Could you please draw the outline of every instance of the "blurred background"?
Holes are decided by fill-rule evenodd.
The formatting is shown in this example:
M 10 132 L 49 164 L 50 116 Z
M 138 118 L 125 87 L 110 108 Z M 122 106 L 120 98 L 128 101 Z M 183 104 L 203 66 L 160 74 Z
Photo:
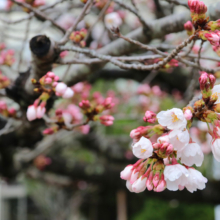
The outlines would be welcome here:
M 30 129 L 21 137 L 16 136 L 19 129 L 19 122 L 15 130 L 6 134 L 0 134 L 1 165 L 0 169 L 2 176 L 0 183 L 0 220 L 145 220 L 184 220 L 188 219 L 199 220 L 220 220 L 220 164 L 212 157 L 210 146 L 210 137 L 203 123 L 195 123 L 191 130 L 191 135 L 201 144 L 205 157 L 204 163 L 199 169 L 209 181 L 205 190 L 191 193 L 186 190 L 174 192 L 166 190 L 160 193 L 146 191 L 139 194 L 129 192 L 125 185 L 125 181 L 120 179 L 120 172 L 129 164 L 134 164 L 137 160 L 133 155 L 131 149 L 132 140 L 129 135 L 131 130 L 147 124 L 142 120 L 146 110 L 157 112 L 175 107 L 184 107 L 199 90 L 198 78 L 200 73 L 193 68 L 180 65 L 167 66 L 157 71 L 145 72 L 129 70 L 123 70 L 109 63 L 103 67 L 96 70 L 85 79 L 76 81 L 72 84 L 74 92 L 80 87 L 80 91 L 72 101 L 76 107 L 79 99 L 85 96 L 91 99 L 102 99 L 109 96 L 113 98 L 116 105 L 110 112 L 115 118 L 114 124 L 108 128 L 92 121 L 88 129 L 76 129 L 72 131 L 62 130 L 50 136 L 41 136 L 46 124 L 38 126 L 41 135 L 32 137 L 36 131 Z M 7 0 L 0 0 L 0 43 L 5 43 L 7 48 L 15 51 L 15 62 L 10 66 L 0 66 L 0 70 L 13 82 L 21 72 L 25 72 L 29 68 L 31 60 L 31 53 L 29 47 L 29 40 L 39 34 L 44 34 L 56 41 L 62 39 L 62 33 L 53 27 L 50 22 L 34 17 L 18 23 L 8 23 L 4 21 L 15 21 L 25 17 L 27 13 L 17 6 L 7 9 Z M 77 29 L 93 27 L 85 46 L 95 49 L 104 47 L 116 39 L 106 27 L 103 17 L 97 21 L 101 8 L 95 8 L 78 24 Z M 187 0 L 179 0 L 180 5 L 164 0 L 136 0 L 136 5 L 141 15 L 148 21 L 159 19 L 173 14 L 188 13 L 186 5 Z M 73 24 L 82 9 L 83 5 L 80 0 L 66 0 L 47 11 L 47 15 L 54 19 L 66 29 Z M 158 39 L 152 39 L 149 44 L 161 48 L 165 51 L 169 51 L 188 37 L 185 30 L 175 33 L 171 33 Z M 114 9 L 119 13 L 123 22 L 120 28 L 123 35 L 142 27 L 135 15 L 115 4 Z M 70 75 L 74 77 L 76 64 L 65 65 L 53 64 L 53 72 L 62 79 Z M 204 43 L 204 54 L 213 57 L 218 57 L 208 43 Z M 19 105 L 7 97 L 1 97 L 8 105 L 18 110 Z M 203 0 L 213 10 L 218 9 L 217 0 Z M 203 60 L 202 65 L 212 67 L 218 66 L 218 62 Z M 54 102 L 56 107 L 67 106 L 67 101 L 58 99 Z M 66 60 L 73 57 L 80 57 L 77 53 L 69 52 L 61 59 Z M 152 55 L 139 50 L 125 55 L 130 56 L 136 54 Z M 198 54 L 199 41 L 194 45 L 192 54 Z M 46 0 L 46 5 L 54 4 L 55 0 Z M 81 119 L 83 115 L 77 107 L 76 113 Z M 125 4 L 132 6 L 130 0 L 123 0 Z M 53 108 L 49 114 L 54 114 Z

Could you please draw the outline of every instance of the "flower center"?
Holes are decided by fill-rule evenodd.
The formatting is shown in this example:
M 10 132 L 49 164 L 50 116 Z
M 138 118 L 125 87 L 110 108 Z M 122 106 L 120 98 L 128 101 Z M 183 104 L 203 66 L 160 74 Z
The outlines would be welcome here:
M 172 113 L 172 122 L 175 122 L 179 120 L 175 113 Z
M 141 153 L 143 153 L 147 151 L 145 149 L 141 149 Z

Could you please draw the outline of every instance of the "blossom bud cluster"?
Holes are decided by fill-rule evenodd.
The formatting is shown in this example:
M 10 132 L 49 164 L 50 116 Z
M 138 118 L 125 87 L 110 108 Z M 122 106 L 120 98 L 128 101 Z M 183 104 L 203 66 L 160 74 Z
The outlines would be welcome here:
M 47 93 L 43 93 L 39 98 L 35 100 L 34 104 L 29 106 L 27 110 L 27 119 L 30 121 L 32 121 L 36 119 L 41 119 L 44 115 L 46 111 L 45 105 L 46 107 L 46 100 L 50 97 L 48 97 Z
M 191 17 L 193 22 L 193 24 L 199 23 L 197 24 L 202 24 L 207 22 L 208 18 L 206 18 L 207 7 L 202 1 L 198 0 L 188 0 L 188 5 L 191 13 Z
M 112 109 L 115 105 L 115 104 L 112 97 L 107 97 L 107 98 L 103 100 L 103 97 L 97 92 L 93 94 L 93 98 L 90 102 L 90 100 L 83 100 L 79 103 L 79 107 L 83 110 L 85 115 L 86 115 L 89 120 L 95 121 L 99 120 L 102 125 L 108 126 L 112 125 L 114 120 L 114 117 L 110 115 L 100 115 L 101 113 Z
M 5 101 L 0 101 L 0 114 L 4 116 L 5 117 L 10 117 L 14 118 L 18 117 L 16 116 L 16 112 L 15 108 L 11 107 L 11 108 L 8 107 Z
M 0 65 L 12 66 L 12 65 L 15 61 L 14 54 L 14 50 L 10 50 L 12 49 L 8 50 L 2 50 L 0 53 Z
M 65 129 L 69 130 L 69 129 L 73 124 L 77 124 L 81 122 L 83 118 L 83 115 L 79 107 L 73 104 L 69 104 L 65 109 L 60 109 L 60 108 L 55 111 L 55 116 L 51 118 L 54 122 L 52 126 L 51 127 L 44 130 L 43 133 L 43 134 L 48 135 L 55 133 L 59 130 L 61 129 Z M 90 126 L 88 125 L 84 125 L 76 128 L 78 131 L 84 134 L 86 134 L 89 132 L 90 128 Z
M 200 146 L 192 140 L 189 133 L 187 121 L 191 121 L 193 116 L 192 108 L 187 107 L 182 111 L 181 109 L 175 108 L 158 113 L 156 117 L 159 125 L 143 127 L 132 130 L 130 135 L 134 140 L 132 147 L 133 154 L 138 158 L 140 163 L 126 167 L 124 171 L 121 172 L 121 178 L 127 180 L 127 188 L 132 192 L 141 192 L 146 189 L 161 192 L 166 188 L 173 191 L 185 188 L 191 192 L 195 191 L 198 189 L 204 189 L 207 179 L 198 171 L 191 167 L 192 165 L 201 166 L 204 158 L 204 156 Z M 156 134 L 164 134 L 158 138 L 156 142 L 151 140 L 152 132 Z
M 43 5 L 45 5 L 45 0 L 31 0 L 33 1 L 27 0 L 18 0 L 18 2 L 21 2 L 26 3 L 30 5 L 35 8 L 37 8 Z M 7 9 L 11 9 L 12 5 L 13 7 L 13 2 L 9 0 L 7 0 Z M 23 6 L 23 10 L 26 12 L 30 12 L 30 10 L 24 7 Z
M 81 45 L 79 46 L 84 47 L 86 46 L 86 42 L 84 40 L 87 34 L 87 30 L 84 28 L 79 31 L 76 31 L 72 32 L 69 38 L 75 43 Z
M 203 101 L 206 103 L 210 102 L 214 103 L 217 101 L 214 99 L 218 98 L 213 95 L 212 94 L 212 90 L 216 81 L 216 77 L 211 74 L 209 74 L 205 72 L 201 72 L 200 79 L 199 77 L 200 88 L 202 95 Z M 199 100 L 199 101 L 196 102 L 196 106 L 198 103 L 198 108 L 201 105 L 203 105 L 203 102 Z M 199 103 L 200 102 L 202 103 Z
M 60 77 L 56 76 L 53 72 L 49 72 L 38 81 L 34 79 L 32 79 L 32 83 L 37 87 L 33 90 L 36 92 L 40 92 L 41 94 L 39 98 L 35 100 L 34 104 L 29 106 L 27 112 L 27 117 L 29 121 L 33 121 L 33 120 L 42 118 L 46 112 L 46 108 L 45 108 L 47 101 L 54 93 L 58 96 L 60 96 L 63 98 L 67 99 L 71 98 L 74 94 L 74 91 L 69 87 L 65 84 L 61 82 L 58 82 L 59 78 Z
M 3 75 L 1 71 L 0 72 L 0 89 L 3 89 L 9 86 L 10 82 L 10 81 L 7 77 Z

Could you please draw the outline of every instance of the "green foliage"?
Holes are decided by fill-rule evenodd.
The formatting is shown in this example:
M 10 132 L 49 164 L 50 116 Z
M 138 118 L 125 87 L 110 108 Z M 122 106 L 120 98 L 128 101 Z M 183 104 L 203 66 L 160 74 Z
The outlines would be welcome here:
M 147 199 L 142 210 L 131 219 L 134 220 L 188 220 L 186 219 L 195 220 L 213 220 L 214 218 L 214 207 L 213 205 L 205 204 L 191 204 L 181 203 L 181 205 L 178 201 L 174 200 L 170 201 L 171 202 L 162 201 L 158 199 L 154 199 L 148 198 L 150 199 Z

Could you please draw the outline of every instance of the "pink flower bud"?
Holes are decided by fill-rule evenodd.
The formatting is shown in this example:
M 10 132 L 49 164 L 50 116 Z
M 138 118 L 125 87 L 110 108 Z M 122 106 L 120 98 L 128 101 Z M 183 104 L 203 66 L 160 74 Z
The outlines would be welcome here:
M 54 78 L 55 76 L 56 75 L 52 72 L 48 72 L 46 75 L 48 76 L 46 77 Z
M 190 31 L 188 32 L 192 32 L 194 28 L 192 22 L 191 21 L 187 21 L 184 25 L 185 30 Z
M 159 182 L 160 178 L 160 177 L 159 173 L 156 173 L 153 178 L 153 181 L 152 182 L 154 187 L 156 188 Z
M 210 74 L 209 75 L 209 79 L 211 90 L 213 88 L 216 81 L 216 79 L 214 75 Z
M 196 8 L 199 2 L 199 0 L 188 0 L 188 5 L 190 9 L 191 12 L 195 12 L 196 10 Z
M 184 112 L 184 116 L 186 120 L 191 120 L 192 116 L 193 116 L 191 111 L 188 109 L 187 108 Z
M 43 133 L 43 134 L 48 135 L 55 133 L 54 132 L 54 130 L 50 128 L 48 128 L 44 130 Z
M 167 148 L 166 152 L 168 155 L 172 153 L 173 153 L 174 149 L 172 144 L 169 144 Z
M 146 111 L 145 114 L 144 118 L 142 119 L 146 122 L 151 123 L 155 123 L 156 121 L 156 114 L 154 112 L 150 111 Z
M 103 103 L 104 108 L 107 109 L 112 109 L 110 108 L 114 107 L 115 104 L 112 102 L 112 97 L 109 97 L 105 99 Z
M 130 182 L 132 185 L 138 178 L 139 172 L 138 172 L 135 170 L 134 169 L 131 175 Z
M 36 117 L 39 119 L 43 117 L 46 111 L 45 107 L 39 106 L 38 106 L 36 110 Z
M 57 82 L 53 82 L 52 86 L 55 87 L 56 87 L 58 83 Z
M 79 103 L 79 107 L 85 110 L 89 109 L 91 106 L 89 100 L 83 100 Z
M 8 110 L 9 114 L 11 115 L 15 115 L 16 114 L 16 110 L 13 108 L 12 108 Z
M 207 11 L 207 6 L 202 2 L 198 2 L 196 7 L 196 11 L 195 12 L 200 15 L 203 14 L 205 14 Z
M 200 78 L 199 77 L 200 89 L 203 90 L 204 90 L 207 84 L 209 79 L 209 75 L 205 72 L 202 72 Z
M 60 53 L 60 57 L 63 58 L 66 56 L 67 56 L 68 52 L 69 51 L 63 51 Z
M 127 165 L 123 171 L 121 171 L 120 175 L 121 179 L 128 180 L 131 178 L 132 171 L 133 165 L 128 165 L 128 167 Z
M 109 115 L 104 115 L 106 116 L 101 116 L 100 119 L 100 123 L 106 126 L 111 126 L 113 124 L 114 118 L 113 116 Z
M 45 84 L 51 84 L 52 83 L 52 79 L 49 77 L 45 78 L 45 82 L 44 80 Z
M 139 139 L 143 136 L 147 135 L 149 128 L 147 127 L 141 126 L 137 128 L 132 130 L 130 133 L 130 137 L 133 139 Z
M 57 81 L 59 80 L 59 76 L 54 76 L 54 81 L 58 82 Z M 56 85 L 57 85 L 57 84 L 56 83 Z
M 147 179 L 146 186 L 149 191 L 153 190 L 153 185 L 151 180 Z
M 156 192 L 161 192 L 165 190 L 166 188 L 166 180 L 165 182 L 164 178 L 160 180 L 157 186 L 154 190 Z
M 219 46 L 220 37 L 215 33 L 213 32 L 208 33 L 204 34 L 204 36 L 211 44 L 211 45 L 215 46 Z
M 63 94 L 62 97 L 67 99 L 72 97 L 74 94 L 73 90 L 72 89 L 68 87 Z
M 37 114 L 36 109 L 34 105 L 32 105 L 28 107 L 27 112 L 27 119 L 30 121 L 32 121 L 36 119 L 37 118 Z

